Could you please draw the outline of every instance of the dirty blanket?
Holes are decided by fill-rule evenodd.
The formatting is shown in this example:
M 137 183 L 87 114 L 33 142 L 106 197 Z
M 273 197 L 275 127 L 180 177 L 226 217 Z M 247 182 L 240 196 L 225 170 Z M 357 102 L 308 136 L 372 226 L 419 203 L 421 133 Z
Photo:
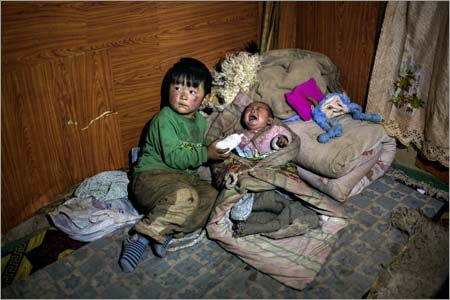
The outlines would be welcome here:
M 257 162 L 249 161 L 232 154 L 229 159 L 212 168 L 216 184 L 218 183 L 217 176 L 225 180 L 230 172 L 238 174 L 238 180 L 234 187 L 229 189 L 225 188 L 220 191 L 215 207 L 211 214 L 207 227 L 209 238 L 216 240 L 226 250 L 239 256 L 242 260 L 286 285 L 300 290 L 308 285 L 319 271 L 330 253 L 332 245 L 337 239 L 336 233 L 347 225 L 343 212 L 339 206 L 330 198 L 309 186 L 299 178 L 295 169 L 290 168 L 289 162 L 297 155 L 300 141 L 296 135 L 294 141 L 288 146 Z M 309 231 L 302 235 L 281 239 L 273 239 L 257 234 L 236 238 L 232 237 L 232 223 L 228 216 L 234 204 L 240 200 L 247 191 L 258 192 L 275 189 L 288 194 L 297 201 L 304 201 L 312 210 L 331 217 L 325 222 L 321 221 L 321 227 Z

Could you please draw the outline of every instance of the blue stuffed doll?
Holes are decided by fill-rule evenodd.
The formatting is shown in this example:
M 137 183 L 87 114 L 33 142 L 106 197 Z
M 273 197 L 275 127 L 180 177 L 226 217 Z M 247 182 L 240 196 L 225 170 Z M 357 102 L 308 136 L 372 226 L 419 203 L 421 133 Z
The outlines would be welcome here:
M 367 114 L 362 112 L 362 108 L 357 104 L 351 102 L 349 98 L 345 94 L 335 93 L 330 93 L 325 96 L 312 111 L 312 119 L 326 132 L 319 135 L 318 140 L 321 143 L 327 143 L 332 138 L 338 137 L 342 135 L 342 126 L 338 124 L 334 117 L 348 113 L 351 114 L 353 119 L 372 121 L 377 123 L 381 121 L 381 117 L 377 114 Z

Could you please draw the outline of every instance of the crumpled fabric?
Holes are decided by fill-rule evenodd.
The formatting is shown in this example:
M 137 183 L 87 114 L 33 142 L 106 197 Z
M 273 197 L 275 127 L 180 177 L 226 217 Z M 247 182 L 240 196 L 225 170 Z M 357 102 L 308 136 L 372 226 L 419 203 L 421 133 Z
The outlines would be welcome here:
M 230 218 L 237 221 L 243 221 L 247 220 L 252 210 L 254 199 L 254 193 L 250 192 L 248 192 L 231 208 L 230 213 Z
M 129 224 L 133 224 L 143 217 L 137 212 L 128 198 L 128 186 L 129 180 L 126 172 L 120 171 L 105 171 L 84 180 L 75 190 L 72 197 L 49 214 L 55 226 L 62 231 L 69 235 L 71 239 L 87 242 L 93 241 L 102 237 L 114 231 L 119 228 Z

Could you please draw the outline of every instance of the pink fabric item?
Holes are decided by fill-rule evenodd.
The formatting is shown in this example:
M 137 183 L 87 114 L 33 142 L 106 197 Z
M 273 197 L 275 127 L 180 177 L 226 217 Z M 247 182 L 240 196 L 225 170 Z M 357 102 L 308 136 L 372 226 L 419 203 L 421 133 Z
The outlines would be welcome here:
M 288 139 L 288 143 L 292 143 L 292 137 L 291 133 L 287 129 L 282 126 L 276 125 L 272 125 L 272 127 L 267 131 L 261 134 L 254 139 L 255 133 L 250 131 L 244 131 L 240 145 L 239 145 L 242 150 L 248 146 L 252 151 L 254 153 L 256 149 L 260 155 L 267 153 L 273 150 L 271 145 L 272 139 L 279 135 L 284 135 Z
M 310 78 L 308 81 L 304 82 L 297 86 L 289 93 L 285 93 L 285 97 L 287 102 L 297 113 L 305 122 L 312 119 L 311 110 L 311 102 L 307 101 L 307 96 L 315 99 L 318 103 L 324 96 L 319 87 L 318 87 L 314 78 Z

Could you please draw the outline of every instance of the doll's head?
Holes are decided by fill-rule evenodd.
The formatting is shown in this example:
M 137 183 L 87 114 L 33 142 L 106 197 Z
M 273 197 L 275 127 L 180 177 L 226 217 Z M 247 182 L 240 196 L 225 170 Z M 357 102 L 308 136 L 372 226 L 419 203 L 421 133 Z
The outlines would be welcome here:
M 248 105 L 244 110 L 242 116 L 242 124 L 245 129 L 255 131 L 266 127 L 271 125 L 274 117 L 273 112 L 269 105 L 263 102 L 256 101 Z

